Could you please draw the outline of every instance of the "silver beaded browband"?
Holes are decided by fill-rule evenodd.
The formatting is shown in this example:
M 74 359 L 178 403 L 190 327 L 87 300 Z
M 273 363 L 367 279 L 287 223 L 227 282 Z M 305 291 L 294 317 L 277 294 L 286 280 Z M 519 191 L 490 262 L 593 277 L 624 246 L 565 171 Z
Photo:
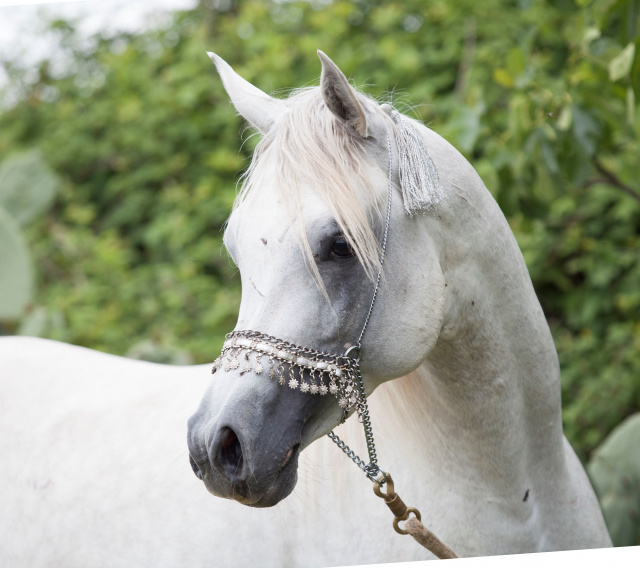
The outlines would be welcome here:
M 220 355 L 214 362 L 212 374 L 219 370 L 228 371 L 240 369 L 240 374 L 252 371 L 259 375 L 266 371 L 271 379 L 277 380 L 279 384 L 306 393 L 324 395 L 329 393 L 337 398 L 339 406 L 346 411 L 358 406 L 359 398 L 356 372 L 357 360 L 347 357 L 297 346 L 293 344 L 259 332 L 246 330 L 230 332 L 227 336 Z

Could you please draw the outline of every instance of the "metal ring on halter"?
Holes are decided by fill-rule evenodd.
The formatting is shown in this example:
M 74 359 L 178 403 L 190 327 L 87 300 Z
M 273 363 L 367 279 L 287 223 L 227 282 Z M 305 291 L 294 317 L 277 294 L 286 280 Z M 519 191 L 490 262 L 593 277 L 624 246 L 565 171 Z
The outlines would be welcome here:
M 376 486 L 381 487 L 387 483 L 387 480 L 391 480 L 391 476 L 383 470 L 376 464 L 371 468 L 372 464 L 368 464 L 364 469 L 366 477 L 374 483 L 374 493 Z
M 361 347 L 360 343 L 355 343 L 357 344 L 353 345 L 346 350 L 343 356 L 345 358 L 347 358 L 354 359 L 356 363 L 360 363 L 361 353 Z M 357 352 L 357 357 L 355 357 L 351 354 L 355 349 Z

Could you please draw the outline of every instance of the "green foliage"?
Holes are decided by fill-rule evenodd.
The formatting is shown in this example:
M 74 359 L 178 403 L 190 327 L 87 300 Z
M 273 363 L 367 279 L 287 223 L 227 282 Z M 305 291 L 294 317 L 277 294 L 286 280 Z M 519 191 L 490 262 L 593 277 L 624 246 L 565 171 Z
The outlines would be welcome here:
M 38 214 L 47 209 L 53 200 L 58 189 L 59 183 L 58 177 L 48 166 L 37 149 L 22 153 L 11 155 L 0 164 L 0 204 L 22 227 Z
M 458 147 L 476 168 L 506 214 L 517 237 L 557 343 L 562 369 L 566 433 L 583 459 L 623 417 L 640 410 L 640 193 L 638 178 L 640 121 L 636 94 L 640 91 L 639 0 L 497 0 L 448 2 L 444 0 L 276 2 L 249 0 L 205 3 L 193 11 L 176 14 L 170 26 L 136 35 L 98 36 L 92 46 L 78 40 L 70 23 L 53 23 L 71 62 L 66 73 L 54 72 L 51 62 L 42 63 L 34 82 L 16 66 L 7 66 L 20 101 L 0 114 L 0 156 L 17 148 L 39 147 L 55 171 L 63 176 L 62 188 L 44 221 L 27 232 L 41 275 L 35 307 L 22 326 L 47 336 L 123 355 L 142 338 L 188 351 L 198 363 L 211 360 L 220 348 L 224 333 L 233 328 L 240 294 L 236 271 L 222 249 L 221 229 L 234 197 L 238 170 L 245 166 L 256 139 L 239 140 L 239 122 L 204 51 L 216 51 L 242 75 L 268 93 L 317 82 L 320 66 L 314 51 L 323 49 L 371 95 L 387 92 L 399 108 L 413 112 Z
M 31 297 L 33 287 L 31 262 L 27 245 L 17 224 L 4 208 L 0 206 L 0 320 L 18 318 Z
M 20 228 L 49 206 L 54 197 L 58 187 L 58 177 L 49 168 L 38 151 L 29 151 L 6 158 L 0 165 L 0 320 L 17 319 L 31 299 L 33 287 L 33 277 L 32 264 L 27 245 Z
M 593 485 L 599 498 L 605 520 L 614 545 L 619 546 L 629 546 L 640 545 L 640 413 L 632 416 L 619 425 L 595 451 L 587 469 Z

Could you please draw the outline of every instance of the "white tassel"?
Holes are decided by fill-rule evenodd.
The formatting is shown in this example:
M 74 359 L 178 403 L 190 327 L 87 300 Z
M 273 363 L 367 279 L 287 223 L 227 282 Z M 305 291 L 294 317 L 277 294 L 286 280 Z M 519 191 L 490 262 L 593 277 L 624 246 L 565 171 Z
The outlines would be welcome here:
M 424 139 L 408 118 L 393 110 L 390 115 L 397 127 L 396 141 L 399 159 L 399 176 L 404 206 L 407 213 L 412 216 L 418 213 L 425 213 L 443 202 L 444 192 L 435 166 L 429 155 Z

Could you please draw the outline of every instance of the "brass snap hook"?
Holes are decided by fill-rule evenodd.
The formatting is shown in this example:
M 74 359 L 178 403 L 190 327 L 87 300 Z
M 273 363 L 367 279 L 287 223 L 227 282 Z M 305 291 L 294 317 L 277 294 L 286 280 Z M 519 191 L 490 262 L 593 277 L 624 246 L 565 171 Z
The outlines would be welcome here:
M 376 495 L 384 499 L 385 502 L 394 515 L 393 528 L 400 534 L 409 534 L 409 532 L 399 527 L 399 522 L 407 520 L 412 512 L 420 522 L 422 514 L 415 508 L 407 506 L 394 490 L 394 484 L 390 474 L 382 472 L 380 478 L 374 482 L 373 490 Z M 387 486 L 387 493 L 382 491 L 382 485 L 383 479 Z
M 385 499 L 385 503 L 396 495 L 394 489 L 394 484 L 390 474 L 387 473 L 380 470 L 380 475 L 377 479 L 373 480 L 374 484 L 373 489 L 375 494 L 381 498 Z M 387 488 L 387 493 L 382 492 L 382 488 L 383 484 L 386 484 Z

